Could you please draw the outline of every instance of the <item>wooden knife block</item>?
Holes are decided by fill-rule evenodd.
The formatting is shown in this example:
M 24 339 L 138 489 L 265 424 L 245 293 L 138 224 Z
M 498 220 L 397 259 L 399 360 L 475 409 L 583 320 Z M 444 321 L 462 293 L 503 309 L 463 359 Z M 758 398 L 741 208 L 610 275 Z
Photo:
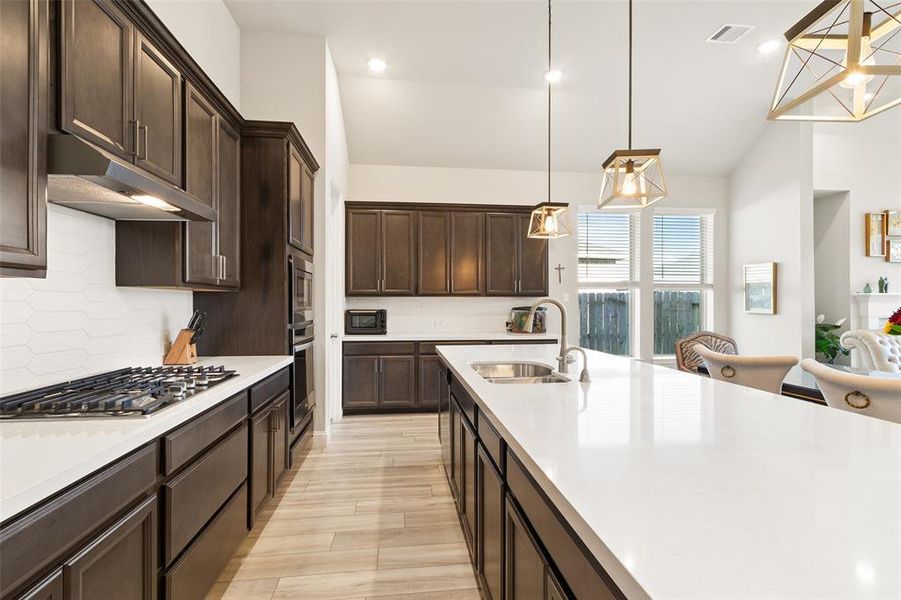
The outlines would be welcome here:
M 194 333 L 191 329 L 182 329 L 177 336 L 163 362 L 166 365 L 185 365 L 197 363 L 197 356 L 196 345 L 189 342 Z

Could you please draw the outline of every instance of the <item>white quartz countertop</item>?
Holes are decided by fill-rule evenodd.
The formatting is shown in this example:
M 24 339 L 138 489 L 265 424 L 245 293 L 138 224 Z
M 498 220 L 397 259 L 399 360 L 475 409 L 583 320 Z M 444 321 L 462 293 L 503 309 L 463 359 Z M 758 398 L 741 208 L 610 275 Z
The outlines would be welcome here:
M 550 333 L 542 334 L 513 333 L 505 331 L 500 332 L 479 332 L 457 333 L 428 332 L 426 333 L 408 332 L 394 333 L 390 332 L 384 335 L 344 335 L 343 340 L 348 342 L 395 341 L 502 341 L 559 340 L 559 335 Z
M 442 356 L 510 446 L 621 589 L 629 598 L 690 599 L 901 598 L 901 425 L 612 355 L 589 352 L 590 384 L 497 385 L 483 380 L 470 366 L 476 362 L 532 361 L 554 366 L 555 346 L 437 347 Z M 577 380 L 578 363 L 568 375 Z
M 0 422 L 0 521 L 4 521 L 74 483 L 197 415 L 213 407 L 235 394 L 292 363 L 292 356 L 235 356 L 231 357 L 202 357 L 197 363 L 201 365 L 221 365 L 237 371 L 238 375 L 154 414 L 136 417 L 95 417 L 80 419 L 9 420 Z

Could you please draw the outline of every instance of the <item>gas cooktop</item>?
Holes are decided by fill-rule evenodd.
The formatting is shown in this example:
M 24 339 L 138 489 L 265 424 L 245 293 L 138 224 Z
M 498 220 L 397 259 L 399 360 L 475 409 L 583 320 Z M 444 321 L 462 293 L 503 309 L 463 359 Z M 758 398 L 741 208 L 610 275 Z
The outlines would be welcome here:
M 131 367 L 5 396 L 0 399 L 0 419 L 77 417 L 138 416 L 151 414 L 182 401 L 236 375 L 236 370 L 227 370 L 222 366 L 172 366 L 168 367 Z

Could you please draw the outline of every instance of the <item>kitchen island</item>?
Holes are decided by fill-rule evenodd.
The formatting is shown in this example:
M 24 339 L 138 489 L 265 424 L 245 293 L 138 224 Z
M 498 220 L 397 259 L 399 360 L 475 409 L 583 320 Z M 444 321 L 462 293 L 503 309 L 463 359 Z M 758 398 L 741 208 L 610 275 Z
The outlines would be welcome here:
M 527 554 L 517 527 L 524 528 L 548 574 L 545 590 L 549 597 L 708 598 L 899 598 L 901 590 L 901 425 L 866 417 L 625 358 L 588 351 L 591 384 L 577 383 L 580 363 L 570 367 L 571 382 L 543 384 L 500 384 L 487 381 L 472 368 L 473 363 L 526 362 L 555 366 L 556 346 L 494 346 L 439 346 L 437 350 L 449 373 L 449 396 L 439 417 L 445 464 L 482 584 L 493 598 L 506 586 L 506 598 L 517 598 L 516 588 L 538 582 L 520 566 Z M 501 496 L 501 533 L 486 530 L 497 522 L 498 488 Z

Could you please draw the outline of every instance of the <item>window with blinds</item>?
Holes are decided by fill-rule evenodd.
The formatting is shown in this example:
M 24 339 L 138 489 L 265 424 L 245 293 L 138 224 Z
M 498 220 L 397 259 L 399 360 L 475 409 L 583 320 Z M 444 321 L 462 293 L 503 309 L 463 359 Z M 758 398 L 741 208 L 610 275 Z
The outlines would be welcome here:
M 713 214 L 654 214 L 654 241 L 653 246 L 654 284 L 663 284 L 684 285 L 694 287 L 713 287 Z
M 625 285 L 636 281 L 638 277 L 637 247 L 638 241 L 638 219 L 634 214 L 601 212 L 581 212 L 578 217 L 578 274 L 579 282 L 585 284 L 620 284 Z

